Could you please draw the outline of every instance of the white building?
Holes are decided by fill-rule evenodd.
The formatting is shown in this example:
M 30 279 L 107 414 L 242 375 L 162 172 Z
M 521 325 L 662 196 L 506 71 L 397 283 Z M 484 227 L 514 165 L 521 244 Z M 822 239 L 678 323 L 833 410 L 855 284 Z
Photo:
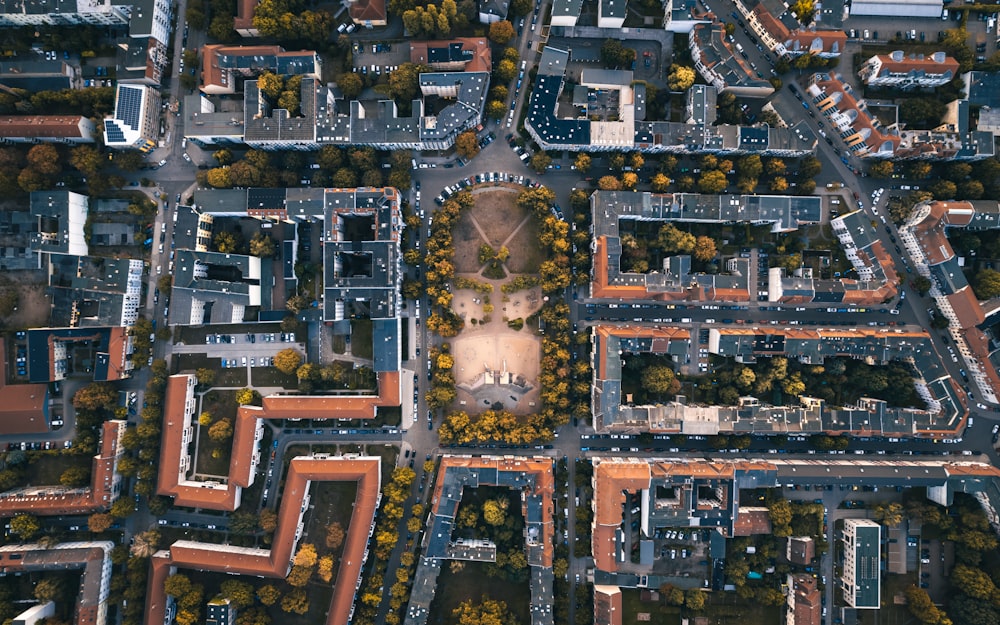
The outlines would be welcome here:
M 889 87 L 901 89 L 908 89 L 940 86 L 952 81 L 958 74 L 959 64 L 957 60 L 940 51 L 929 56 L 919 55 L 906 55 L 901 49 L 886 55 L 875 55 L 868 59 L 857 74 L 867 86 Z
M 598 5 L 598 28 L 607 28 L 618 29 L 622 28 L 627 14 L 627 0 L 599 0 Z
M 866 519 L 844 519 L 843 540 L 844 560 L 841 577 L 844 601 L 847 605 L 859 609 L 880 609 L 880 584 L 881 526 L 876 522 Z
M 108 147 L 119 149 L 138 149 L 147 153 L 156 147 L 161 99 L 158 88 L 143 85 L 118 83 L 114 115 L 104 119 L 105 143 Z
M 850 9 L 850 15 L 854 17 L 861 16 L 873 16 L 909 18 L 940 18 L 943 8 L 943 0 L 853 0 Z

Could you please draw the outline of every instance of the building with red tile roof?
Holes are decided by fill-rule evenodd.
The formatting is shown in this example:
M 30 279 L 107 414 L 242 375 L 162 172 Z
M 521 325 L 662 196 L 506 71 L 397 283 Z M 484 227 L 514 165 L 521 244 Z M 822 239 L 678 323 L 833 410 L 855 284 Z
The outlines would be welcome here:
M 284 579 L 290 570 L 297 543 L 303 531 L 303 515 L 308 506 L 310 483 L 316 481 L 351 481 L 357 483 L 357 493 L 329 608 L 325 625 L 348 625 L 353 613 L 353 601 L 367 554 L 367 544 L 380 498 L 381 478 L 381 458 L 367 456 L 315 454 L 293 458 L 289 463 L 271 549 L 260 549 L 182 540 L 174 542 L 168 549 L 157 553 L 152 558 L 147 592 L 146 623 L 163 623 L 167 614 L 173 613 L 172 600 L 163 592 L 163 583 L 177 568 Z
M 985 325 L 986 316 L 983 308 L 965 277 L 961 264 L 947 237 L 947 228 L 992 229 L 1000 227 L 1000 208 L 995 201 L 972 202 L 966 201 L 951 202 L 933 201 L 916 206 L 905 224 L 899 229 L 900 239 L 917 272 L 931 280 L 933 285 L 930 293 L 942 314 L 949 322 L 949 332 L 955 344 L 956 350 L 966 366 L 969 378 L 975 383 L 979 392 L 986 400 L 996 403 L 1000 394 L 1000 356 L 993 346 L 995 339 L 990 328 Z
M 451 40 L 414 41 L 410 43 L 410 62 L 419 65 L 425 65 L 439 71 L 492 72 L 492 59 L 490 42 L 485 38 L 456 38 Z
M 234 21 L 234 29 L 241 37 L 248 38 L 254 38 L 259 37 L 259 32 L 253 24 L 253 19 L 256 8 L 259 4 L 259 0 L 237 0 L 236 6 L 237 12 Z
M 709 324 L 707 353 L 748 364 L 778 355 L 812 364 L 822 364 L 827 358 L 842 357 L 885 363 L 892 361 L 908 362 L 921 377 L 914 380 L 915 390 L 927 405 L 924 409 L 895 407 L 882 400 L 862 397 L 855 406 L 828 406 L 823 400 L 803 395 L 794 403 L 774 407 L 753 396 L 742 396 L 736 405 L 691 404 L 682 396 L 667 402 L 636 404 L 622 390 L 623 364 L 632 354 L 655 353 L 673 361 L 676 371 L 685 369 L 691 353 L 691 335 L 687 328 L 669 326 L 651 327 L 620 327 L 599 325 L 594 327 L 592 359 L 593 368 L 592 399 L 593 426 L 597 431 L 634 433 L 649 432 L 696 435 L 735 434 L 789 434 L 816 433 L 899 436 L 949 437 L 963 431 L 968 413 L 966 398 L 944 367 L 928 334 L 924 329 L 895 327 L 819 328 Z
M 896 124 L 884 125 L 868 111 L 866 103 L 835 73 L 815 73 L 803 88 L 804 102 L 820 113 L 831 125 L 850 153 L 857 157 L 892 158 L 899 160 L 952 160 L 973 161 L 991 157 L 995 154 L 993 136 L 989 131 L 970 131 L 967 126 L 938 130 L 900 130 Z
M 940 86 L 948 83 L 955 79 L 959 71 L 959 62 L 941 51 L 930 55 L 920 55 L 912 54 L 907 56 L 901 49 L 888 54 L 871 56 L 862 66 L 858 72 L 859 76 L 866 85 L 874 87 L 887 87 L 905 90 Z
M 369 28 L 380 26 L 385 26 L 387 23 L 387 6 L 385 0 L 348 0 L 348 8 L 350 17 L 355 24 Z
M 169 377 L 164 402 L 164 414 L 157 488 L 157 494 L 174 497 L 174 505 L 232 511 L 240 506 L 242 489 L 253 485 L 261 454 L 259 443 L 263 435 L 263 420 L 293 418 L 362 420 L 375 418 L 379 407 L 399 406 L 400 402 L 399 371 L 379 373 L 379 395 L 349 395 L 323 396 L 273 395 L 263 398 L 263 407 L 240 406 L 234 423 L 233 448 L 227 480 L 191 479 L 191 457 L 194 441 L 194 417 L 197 406 L 194 395 L 195 379 L 194 374 L 179 374 Z
M 254 80 L 266 70 L 283 76 L 297 75 L 319 79 L 321 74 L 321 59 L 315 51 L 287 51 L 277 45 L 233 46 L 221 44 L 203 45 L 201 73 L 202 84 L 200 88 L 203 93 L 213 95 L 234 94 L 240 91 L 245 80 Z
M 843 52 L 847 39 L 846 33 L 841 29 L 831 29 L 817 28 L 815 24 L 807 28 L 802 28 L 798 20 L 788 12 L 788 5 L 778 2 L 748 0 L 747 2 L 737 0 L 736 7 L 743 15 L 750 30 L 756 33 L 765 47 L 782 57 L 796 57 L 805 54 L 819 56 L 823 58 L 837 58 Z
M 620 625 L 623 621 L 623 603 L 622 592 L 620 588 L 616 586 L 600 585 L 594 584 L 594 621 L 595 625 Z
M 553 557 L 555 532 L 553 514 L 554 476 L 552 459 L 511 456 L 442 456 L 432 496 L 429 527 L 424 534 L 422 555 L 416 570 L 404 625 L 425 625 L 436 591 L 437 580 L 443 561 L 458 559 L 496 561 L 496 549 L 464 549 L 469 540 L 460 545 L 451 537 L 464 489 L 485 486 L 501 486 L 520 492 L 521 510 L 525 523 L 524 533 L 526 558 L 530 571 L 530 609 L 533 625 L 552 625 Z
M 12 143 L 31 143 L 42 142 L 76 144 L 94 143 L 97 131 L 95 124 L 87 117 L 66 115 L 9 115 L 0 117 L 0 141 Z
M 787 575 L 787 588 L 788 586 L 786 609 L 786 625 L 820 625 L 822 621 L 822 609 L 821 594 L 817 585 L 817 581 L 813 576 L 804 574 Z
M 107 621 L 107 600 L 109 595 L 112 570 L 111 553 L 115 545 L 109 541 L 82 541 L 62 543 L 47 548 L 37 544 L 14 544 L 0 547 L 0 569 L 6 575 L 58 570 L 83 569 L 73 619 L 74 625 L 104 625 Z
M 49 431 L 48 384 L 8 384 L 10 373 L 7 369 L 7 352 L 5 339 L 0 337 L 0 371 L 0 421 L 3 434 L 41 434 Z
M 871 457 L 862 460 L 840 456 L 835 459 L 728 459 L 724 460 L 605 457 L 592 457 L 594 494 L 589 504 L 594 512 L 592 524 L 592 550 L 595 567 L 595 586 L 595 622 L 622 623 L 622 616 L 616 616 L 613 579 L 639 581 L 643 573 L 628 562 L 626 570 L 619 570 L 619 563 L 629 560 L 624 554 L 628 547 L 622 532 L 626 508 L 639 506 L 640 536 L 648 539 L 664 528 L 700 528 L 721 532 L 723 536 L 732 537 L 744 522 L 741 516 L 762 514 L 762 509 L 740 505 L 741 492 L 762 488 L 798 487 L 808 485 L 817 489 L 847 483 L 861 487 L 895 487 L 926 488 L 929 498 L 942 505 L 951 505 L 956 491 L 974 495 L 990 518 L 994 518 L 1000 505 L 1000 469 L 980 461 L 901 460 L 896 458 Z M 800 588 L 802 597 L 788 599 L 800 604 L 803 619 L 820 601 L 807 583 Z M 766 531 L 769 524 L 762 521 L 756 529 Z M 797 611 L 790 602 L 789 611 Z
M 83 488 L 68 488 L 60 484 L 28 486 L 10 490 L 0 493 L 0 516 L 11 516 L 22 513 L 43 516 L 86 514 L 107 510 L 120 495 L 122 478 L 117 469 L 118 463 L 124 452 L 119 440 L 126 430 L 127 422 L 120 420 L 110 420 L 103 423 L 98 451 L 93 460 L 92 467 L 91 484 Z
M 806 54 L 823 58 L 837 58 L 843 53 L 847 40 L 847 34 L 842 30 L 808 30 L 798 29 L 789 33 L 775 51 L 779 54 L 795 57 Z

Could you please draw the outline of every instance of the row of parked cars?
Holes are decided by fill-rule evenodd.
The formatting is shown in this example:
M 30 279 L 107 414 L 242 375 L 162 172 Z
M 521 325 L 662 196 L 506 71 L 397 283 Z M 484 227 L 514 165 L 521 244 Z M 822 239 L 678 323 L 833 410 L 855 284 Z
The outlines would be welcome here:
M 274 366 L 274 357 L 248 357 L 250 358 L 244 356 L 239 359 L 222 359 L 222 368 L 231 368 L 244 367 L 248 365 L 252 367 L 259 367 Z

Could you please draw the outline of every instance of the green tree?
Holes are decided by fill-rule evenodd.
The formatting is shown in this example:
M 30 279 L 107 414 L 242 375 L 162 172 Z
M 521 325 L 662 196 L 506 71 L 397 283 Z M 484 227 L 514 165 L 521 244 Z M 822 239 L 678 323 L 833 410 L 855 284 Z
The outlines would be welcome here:
M 270 258 L 274 257 L 276 250 L 274 239 L 270 235 L 258 232 L 251 238 L 249 250 L 251 255 L 262 258 Z
M 987 268 L 983 268 L 976 275 L 973 282 L 973 289 L 978 298 L 984 300 L 991 299 L 1000 295 L 1000 271 Z
M 695 236 L 689 233 L 679 230 L 673 223 L 668 222 L 661 227 L 658 233 L 657 244 L 663 251 L 669 254 L 679 253 L 682 254 L 687 254 L 692 253 L 698 241 Z
M 46 577 L 39 580 L 35 583 L 34 596 L 38 601 L 45 602 L 56 600 L 61 595 L 61 585 L 58 579 Z M 48 618 L 46 622 L 51 622 Z
M 420 91 L 419 86 L 419 74 L 430 70 L 426 66 L 410 63 L 403 63 L 394 71 L 390 73 L 388 85 L 390 93 L 395 100 L 408 103 L 419 95 Z
M 62 170 L 59 153 L 57 149 L 54 145 L 47 143 L 33 145 L 27 152 L 26 159 L 29 168 L 34 171 L 41 174 L 52 176 L 60 174 Z
M 216 376 L 216 370 L 202 367 L 197 369 L 195 374 L 197 382 L 200 386 L 209 387 L 215 382 Z
M 189 578 L 183 574 L 178 573 L 169 576 L 164 582 L 164 592 L 168 595 L 176 599 L 184 596 L 190 593 L 192 589 L 192 584 Z
M 284 612 L 304 615 L 308 613 L 309 609 L 309 603 L 306 591 L 302 588 L 295 588 L 281 599 L 281 608 Z
M 494 65 L 494 75 L 496 80 L 501 83 L 509 83 L 518 75 L 518 66 L 512 61 L 508 59 L 503 59 Z
M 495 120 L 503 119 L 507 114 L 507 107 L 504 101 L 500 100 L 491 100 L 486 104 L 485 114 L 487 117 Z
M 104 513 L 94 513 L 88 517 L 88 528 L 91 532 L 98 533 L 106 531 L 110 528 L 114 521 L 113 517 L 111 515 Z
M 353 72 L 348 72 L 341 75 L 337 83 L 342 92 L 348 100 L 356 99 L 360 94 L 364 87 L 363 81 L 359 75 Z
M 651 365 L 643 369 L 641 376 L 641 386 L 649 392 L 655 394 L 676 393 L 680 388 L 680 384 L 677 380 L 671 368 L 665 365 Z
M 692 611 L 699 611 L 703 609 L 705 604 L 705 595 L 699 588 L 689 588 L 685 593 L 685 606 Z
M 239 608 L 247 608 L 253 605 L 254 601 L 254 589 L 252 585 L 246 582 L 239 580 L 225 580 L 220 585 L 220 594 L 231 601 Z
M 68 488 L 79 488 L 88 484 L 90 480 L 90 469 L 79 466 L 70 466 L 60 475 L 60 484 Z
M 894 527 L 901 523 L 903 516 L 903 508 L 901 504 L 896 502 L 879 502 L 872 508 L 873 516 L 877 522 L 881 523 L 889 527 Z

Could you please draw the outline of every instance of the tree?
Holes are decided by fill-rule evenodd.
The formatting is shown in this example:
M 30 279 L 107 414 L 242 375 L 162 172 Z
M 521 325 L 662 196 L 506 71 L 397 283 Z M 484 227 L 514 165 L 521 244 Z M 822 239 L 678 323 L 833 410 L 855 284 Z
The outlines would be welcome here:
M 261 529 L 270 534 L 276 530 L 278 518 L 276 513 L 272 509 L 265 508 L 260 511 L 259 516 L 259 522 Z
M 591 158 L 588 154 L 580 152 L 582 153 L 578 153 L 575 159 L 574 164 L 577 170 L 584 174 L 588 172 L 591 166 Z
M 899 119 L 911 128 L 929 128 L 938 125 L 946 110 L 946 104 L 934 98 L 907 98 L 902 101 L 899 107 Z
M 772 193 L 781 193 L 786 191 L 789 187 L 788 181 L 785 177 L 781 176 L 777 176 L 772 179 L 770 185 L 770 189 Z
M 815 14 L 815 5 L 814 0 L 798 0 L 789 8 L 801 24 L 808 25 L 812 22 L 813 15 Z
M 262 258 L 270 258 L 274 257 L 276 249 L 274 240 L 271 236 L 258 231 L 252 238 L 250 242 L 250 255 Z
M 84 486 L 90 482 L 90 470 L 81 466 L 70 466 L 60 475 L 60 484 L 68 488 L 79 488 Z
M 317 571 L 317 576 L 324 582 L 328 583 L 332 580 L 334 560 L 333 556 L 327 555 L 319 559 Z M 401 571 L 406 569 L 397 569 Z
M 485 113 L 487 117 L 497 120 L 499 120 L 505 117 L 508 109 L 504 101 L 498 100 L 492 100 L 487 103 Z
M 675 64 L 671 64 L 667 78 L 668 90 L 675 92 L 681 92 L 689 90 L 694 84 L 696 77 L 694 69 L 686 66 Z
M 249 388 L 244 388 L 237 392 L 236 400 L 239 405 L 248 405 L 253 404 L 260 400 L 260 395 L 256 390 Z
M 409 103 L 420 94 L 419 84 L 419 74 L 430 69 L 426 66 L 409 63 L 403 63 L 394 71 L 389 74 L 389 79 L 388 84 L 390 95 L 398 101 Z
M 90 146 L 82 145 L 73 148 L 70 152 L 70 164 L 79 171 L 87 176 L 96 176 L 107 161 L 107 160 L 98 150 Z
M 506 20 L 501 20 L 490 24 L 488 38 L 495 43 L 503 45 L 512 40 L 515 35 L 515 31 L 510 21 Z
M 234 603 L 239 608 L 247 608 L 252 606 L 254 602 L 254 589 L 252 585 L 246 582 L 239 580 L 225 580 L 220 585 L 220 594 Z
M 225 419 L 221 419 L 215 423 L 209 428 L 208 435 L 211 440 L 217 443 L 222 443 L 230 439 L 233 434 L 233 428 L 231 420 L 227 418 Z
M 303 360 L 302 355 L 296 350 L 289 347 L 278 352 L 274 357 L 274 365 L 278 370 L 287 375 L 293 374 L 299 367 Z
M 651 183 L 651 187 L 654 192 L 661 193 L 668 191 L 671 181 L 664 173 L 656 173 L 652 178 L 650 182 Z
M 76 410 L 93 411 L 101 409 L 111 410 L 117 401 L 117 392 L 111 384 L 97 382 L 89 384 L 76 392 L 73 397 L 73 405 Z
M 94 513 L 88 517 L 88 528 L 91 532 L 98 533 L 104 532 L 110 528 L 114 521 L 113 517 L 106 513 Z
M 159 531 L 155 530 L 148 530 L 135 535 L 130 549 L 130 553 L 133 557 L 148 558 L 157 551 L 161 537 Z
M 705 595 L 699 588 L 690 588 L 685 593 L 685 605 L 689 610 L 698 611 L 704 608 L 705 602 Z
M 680 386 L 671 368 L 665 365 L 651 365 L 643 369 L 641 376 L 641 386 L 649 392 L 654 394 L 675 393 L 679 390 Z
M 902 505 L 896 502 L 879 502 L 873 508 L 873 515 L 876 521 L 890 527 L 894 527 L 901 523 L 903 516 L 903 509 Z
M 454 609 L 452 614 L 457 625 L 509 625 L 517 621 L 509 611 L 506 603 L 499 600 L 490 599 L 484 596 L 480 604 L 474 604 L 471 600 L 463 601 L 458 607 Z
M 598 181 L 598 189 L 603 190 L 621 190 L 621 183 L 617 177 L 609 175 L 601 177 Z
M 546 153 L 542 151 L 538 151 L 530 158 L 530 165 L 536 172 L 544 172 L 552 162 L 551 157 Z
M 886 160 L 879 160 L 872 164 L 869 169 L 869 174 L 875 178 L 886 179 L 891 178 L 894 172 L 894 165 L 892 161 Z
M 356 99 L 360 94 L 364 87 L 363 81 L 359 75 L 353 72 L 347 72 L 342 74 L 337 84 L 348 100 Z
M 345 533 L 340 523 L 335 522 L 326 526 L 326 532 L 325 543 L 328 548 L 334 550 L 339 549 L 342 544 L 345 537 Z
M 178 573 L 169 576 L 164 582 L 163 591 L 168 595 L 176 599 L 184 596 L 190 593 L 192 588 L 192 584 L 189 578 L 183 574 Z
M 462 133 L 457 136 L 455 142 L 456 153 L 461 157 L 467 160 L 471 159 L 479 153 L 479 149 L 478 140 L 475 132 L 471 130 Z
M 489 524 L 495 526 L 503 525 L 506 519 L 506 500 L 488 499 L 483 503 L 482 508 L 483 519 Z
M 697 237 L 695 241 L 695 245 L 692 253 L 695 259 L 702 262 L 707 262 L 715 258 L 717 251 L 715 241 L 710 237 L 702 235 Z
M 237 238 L 233 233 L 225 231 L 220 231 L 214 235 L 213 242 L 214 246 L 219 253 L 235 253 L 237 246 Z
M 697 242 L 696 237 L 689 233 L 680 230 L 672 223 L 668 222 L 661 227 L 658 233 L 657 244 L 663 251 L 669 254 L 677 253 L 684 254 L 691 253 L 694 249 Z
M 708 194 L 718 194 L 725 190 L 728 185 L 726 175 L 722 172 L 717 170 L 713 170 L 702 173 L 698 181 L 698 186 L 701 193 Z
M 636 55 L 635 51 L 624 47 L 621 42 L 615 39 L 606 39 L 602 45 L 600 54 L 601 60 L 608 69 L 620 68 L 630 63 L 634 60 Z
M 34 594 L 35 598 L 39 601 L 44 602 L 55 600 L 60 594 L 61 590 L 59 580 L 54 578 L 44 578 L 35 583 Z
M 26 156 L 28 168 L 40 174 L 47 175 L 56 175 L 62 172 L 59 153 L 54 145 L 47 143 L 34 145 L 29 151 Z
M 280 591 L 273 584 L 268 584 L 258 589 L 256 594 L 258 599 L 263 605 L 268 606 L 274 605 L 281 597 Z
M 205 387 L 210 387 L 214 382 L 216 378 L 216 371 L 208 368 L 198 368 L 196 371 L 196 378 L 198 385 Z
M 911 282 L 911 286 L 917 291 L 919 295 L 923 296 L 927 294 L 933 285 L 931 281 L 926 277 L 918 274 Z
M 636 186 L 638 182 L 638 177 L 636 173 L 632 172 L 626 172 L 622 174 L 621 180 L 622 188 L 626 190 L 633 190 Z
M 217 188 L 229 188 L 233 186 L 231 171 L 229 167 L 220 167 L 207 170 L 206 181 L 210 186 Z
M 284 612 L 305 615 L 309 610 L 309 603 L 305 589 L 300 588 L 295 588 L 284 597 L 281 601 L 281 608 Z
M 290 297 L 286 302 L 286 308 L 292 313 L 296 314 L 304 310 L 309 307 L 309 300 L 304 295 L 296 294 Z
M 974 278 L 973 286 L 976 296 L 980 299 L 991 299 L 1000 295 L 1000 271 L 992 269 L 986 268 L 979 271 Z

